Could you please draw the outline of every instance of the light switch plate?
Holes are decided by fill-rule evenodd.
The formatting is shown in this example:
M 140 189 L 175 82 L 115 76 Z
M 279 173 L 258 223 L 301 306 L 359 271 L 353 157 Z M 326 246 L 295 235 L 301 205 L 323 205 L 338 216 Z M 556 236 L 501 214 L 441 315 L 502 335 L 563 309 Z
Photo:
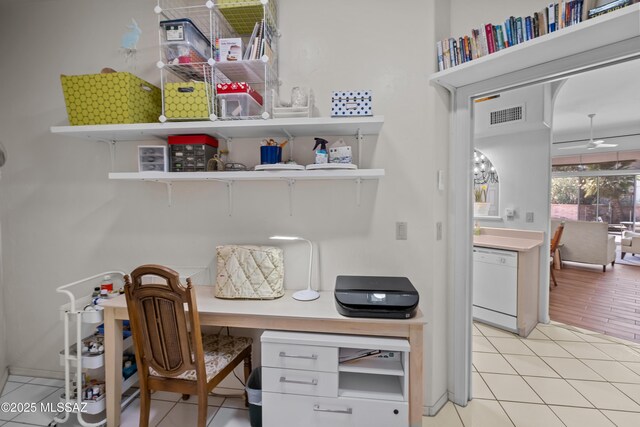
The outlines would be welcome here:
M 534 221 L 534 213 L 532 212 L 526 212 L 526 222 L 529 223 L 533 223 Z
M 396 240 L 407 240 L 407 233 L 408 223 L 406 222 L 396 222 Z

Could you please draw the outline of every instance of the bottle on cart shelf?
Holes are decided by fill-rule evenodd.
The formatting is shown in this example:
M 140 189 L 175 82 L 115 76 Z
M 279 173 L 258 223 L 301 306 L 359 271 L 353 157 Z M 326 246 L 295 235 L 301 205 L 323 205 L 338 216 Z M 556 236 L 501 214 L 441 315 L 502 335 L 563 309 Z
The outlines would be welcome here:
M 95 287 L 92 294 L 92 298 L 95 298 L 100 296 L 100 287 Z
M 110 275 L 105 275 L 101 283 L 100 288 L 101 291 L 106 289 L 108 293 L 113 291 L 113 280 L 112 280 Z

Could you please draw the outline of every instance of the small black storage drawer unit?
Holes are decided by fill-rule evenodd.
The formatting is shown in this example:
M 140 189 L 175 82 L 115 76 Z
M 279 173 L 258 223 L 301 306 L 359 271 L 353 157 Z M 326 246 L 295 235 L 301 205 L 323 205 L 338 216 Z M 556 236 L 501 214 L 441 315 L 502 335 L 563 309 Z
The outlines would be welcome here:
M 178 136 L 169 136 L 168 141 L 169 146 L 170 172 L 202 172 L 207 171 L 207 163 L 217 154 L 218 140 L 208 135 L 180 135 Z

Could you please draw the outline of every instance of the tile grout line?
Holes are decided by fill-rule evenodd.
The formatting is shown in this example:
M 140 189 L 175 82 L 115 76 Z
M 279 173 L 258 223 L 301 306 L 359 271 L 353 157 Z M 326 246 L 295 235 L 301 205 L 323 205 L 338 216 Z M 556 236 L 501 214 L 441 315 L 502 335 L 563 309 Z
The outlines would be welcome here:
M 513 426 L 515 427 L 516 425 L 515 423 L 509 414 L 503 406 L 500 400 L 497 401 L 497 402 L 499 406 L 505 414 Z
M 550 370 L 558 375 L 560 379 L 564 381 L 590 404 L 592 408 L 579 406 L 561 405 L 554 405 L 560 407 L 590 409 L 595 409 L 608 420 L 615 424 L 603 411 L 608 409 L 598 407 L 546 361 L 542 357 L 554 357 L 564 359 L 572 359 L 603 380 L 575 380 L 578 381 L 586 381 L 596 383 L 606 383 L 610 384 L 633 402 L 640 405 L 640 402 L 637 402 L 612 382 L 606 379 L 583 361 L 585 360 L 604 361 L 617 363 L 631 372 L 635 372 L 616 358 L 606 353 L 591 342 L 584 340 L 581 336 L 583 332 L 563 328 L 575 334 L 581 341 L 573 341 L 559 340 L 557 341 L 573 343 L 573 342 L 590 344 L 588 347 L 598 351 L 610 359 L 597 359 L 581 358 L 577 357 L 552 338 L 536 327 L 536 330 L 549 338 L 549 340 L 571 355 L 570 357 L 550 356 L 541 356 L 533 349 L 526 344 L 526 338 L 514 337 L 520 340 L 544 365 L 549 367 Z M 541 397 L 536 390 L 531 387 L 525 379 L 504 355 L 521 356 L 525 355 L 517 354 L 503 353 L 498 350 L 481 328 L 477 328 L 482 335 L 492 346 L 496 348 L 497 352 L 517 374 L 533 391 L 543 403 L 537 403 L 513 401 L 515 403 L 540 405 L 548 407 L 561 423 L 566 426 L 566 424 L 558 414 Z M 627 344 L 617 342 L 607 339 L 608 343 L 599 343 L 607 345 L 621 345 L 637 353 L 637 349 Z M 489 390 L 492 396 L 496 397 L 494 392 L 484 378 L 483 374 L 489 374 L 490 372 L 481 372 L 476 369 L 478 374 Z M 495 399 L 512 424 L 515 424 L 501 402 L 511 402 L 508 400 L 501 400 Z M 491 373 L 495 375 L 517 376 L 513 374 L 498 373 Z M 553 378 L 535 375 L 528 375 L 529 377 L 542 378 Z M 612 411 L 634 413 L 639 413 L 632 411 L 623 411 L 610 409 Z M 625 384 L 638 385 L 638 383 L 633 383 L 619 382 L 619 384 Z M 461 419 L 461 416 L 456 407 L 457 416 Z M 492 400 L 490 399 L 473 398 L 481 400 Z M 490 353 L 486 352 L 478 351 L 478 353 Z M 503 337 L 492 337 L 495 338 L 505 338 Z
M 616 384 L 612 382 L 608 383 L 611 384 L 615 389 L 619 391 L 633 402 L 640 406 L 640 402 L 636 401 L 636 399 L 635 399 L 630 396 L 623 390 L 616 386 Z M 630 384 L 628 383 L 618 383 L 621 384 Z M 631 384 L 634 385 L 640 385 L 640 384 L 635 383 L 637 384 Z

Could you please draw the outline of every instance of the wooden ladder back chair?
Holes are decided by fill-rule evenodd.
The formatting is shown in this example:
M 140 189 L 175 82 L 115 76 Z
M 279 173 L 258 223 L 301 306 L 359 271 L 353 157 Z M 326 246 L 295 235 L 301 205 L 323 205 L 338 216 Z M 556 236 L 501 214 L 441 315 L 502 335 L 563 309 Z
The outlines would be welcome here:
M 125 292 L 137 362 L 141 395 L 140 427 L 148 427 L 150 408 L 150 390 L 157 390 L 181 393 L 185 399 L 192 395 L 198 395 L 198 427 L 206 426 L 208 393 L 244 360 L 244 374 L 246 382 L 251 370 L 251 338 L 214 335 L 202 337 L 200 330 L 200 324 L 196 301 L 196 294 L 189 278 L 186 287 L 179 283 L 179 274 L 173 270 L 159 265 L 144 265 L 134 270 L 130 277 L 125 275 Z M 143 283 L 143 276 L 157 276 L 167 283 Z
M 555 287 L 557 287 L 557 283 L 554 272 L 553 260 L 555 255 L 555 253 L 558 248 L 563 233 L 564 225 L 563 221 L 557 228 L 551 241 L 550 248 L 550 267 L 551 277 L 553 281 Z

